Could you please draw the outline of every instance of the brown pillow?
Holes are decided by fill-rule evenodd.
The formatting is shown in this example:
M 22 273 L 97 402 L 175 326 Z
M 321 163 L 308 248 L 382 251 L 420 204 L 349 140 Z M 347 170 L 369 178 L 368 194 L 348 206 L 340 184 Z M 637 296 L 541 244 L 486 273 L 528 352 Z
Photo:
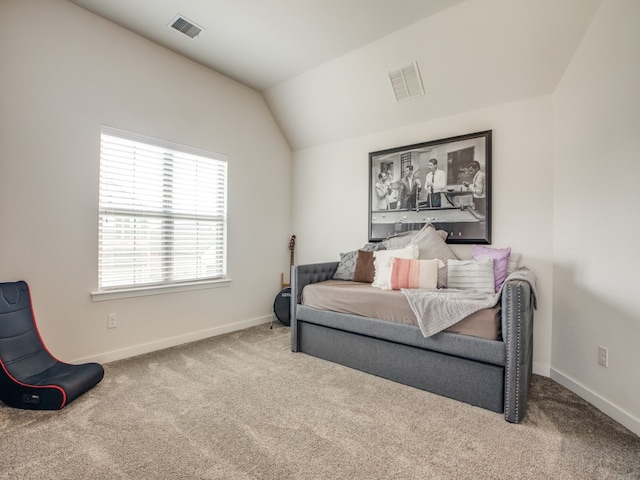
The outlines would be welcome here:
M 369 251 L 359 250 L 357 256 L 354 277 L 354 282 L 371 283 L 373 282 L 375 272 L 373 251 Z

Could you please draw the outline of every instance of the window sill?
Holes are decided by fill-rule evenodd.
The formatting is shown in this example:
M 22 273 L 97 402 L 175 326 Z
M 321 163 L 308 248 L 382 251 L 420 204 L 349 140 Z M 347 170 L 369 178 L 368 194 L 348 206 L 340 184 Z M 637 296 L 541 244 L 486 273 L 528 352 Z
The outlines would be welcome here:
M 189 282 L 177 284 L 160 285 L 134 288 L 119 289 L 91 292 L 91 297 L 94 302 L 125 298 L 139 297 L 144 296 L 155 295 L 205 289 L 213 288 L 226 287 L 231 284 L 231 279 L 227 278 L 197 282 Z

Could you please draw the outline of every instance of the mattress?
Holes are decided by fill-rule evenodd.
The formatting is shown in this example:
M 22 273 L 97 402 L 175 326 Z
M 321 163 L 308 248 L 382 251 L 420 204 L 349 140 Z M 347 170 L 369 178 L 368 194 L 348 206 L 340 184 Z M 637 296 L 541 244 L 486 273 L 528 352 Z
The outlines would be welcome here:
M 302 304 L 310 307 L 344 313 L 360 315 L 403 324 L 418 325 L 416 318 L 405 297 L 400 291 L 381 290 L 368 284 L 341 280 L 329 280 L 306 285 L 302 292 Z M 450 327 L 445 331 L 495 340 L 501 339 L 500 330 L 500 306 L 489 309 L 483 309 L 467 317 Z

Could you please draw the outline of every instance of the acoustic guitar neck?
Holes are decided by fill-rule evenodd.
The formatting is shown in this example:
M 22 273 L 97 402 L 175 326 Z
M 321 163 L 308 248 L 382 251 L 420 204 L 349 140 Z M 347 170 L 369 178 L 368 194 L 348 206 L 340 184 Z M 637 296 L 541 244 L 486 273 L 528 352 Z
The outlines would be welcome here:
M 293 235 L 290 238 L 289 244 L 290 256 L 290 266 L 291 268 L 294 264 L 294 257 L 295 241 L 296 237 L 297 236 Z M 290 286 L 290 283 L 284 283 L 284 273 L 281 273 L 281 288 L 285 288 Z

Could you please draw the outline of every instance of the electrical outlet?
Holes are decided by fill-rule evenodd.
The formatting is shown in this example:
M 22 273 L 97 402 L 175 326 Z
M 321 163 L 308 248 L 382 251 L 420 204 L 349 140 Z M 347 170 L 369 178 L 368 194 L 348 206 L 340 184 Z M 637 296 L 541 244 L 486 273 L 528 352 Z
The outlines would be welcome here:
M 109 313 L 108 316 L 107 328 L 112 329 L 110 328 L 115 328 L 118 326 L 117 313 Z
M 598 363 L 604 367 L 608 367 L 608 350 L 607 348 L 602 346 L 598 346 Z

